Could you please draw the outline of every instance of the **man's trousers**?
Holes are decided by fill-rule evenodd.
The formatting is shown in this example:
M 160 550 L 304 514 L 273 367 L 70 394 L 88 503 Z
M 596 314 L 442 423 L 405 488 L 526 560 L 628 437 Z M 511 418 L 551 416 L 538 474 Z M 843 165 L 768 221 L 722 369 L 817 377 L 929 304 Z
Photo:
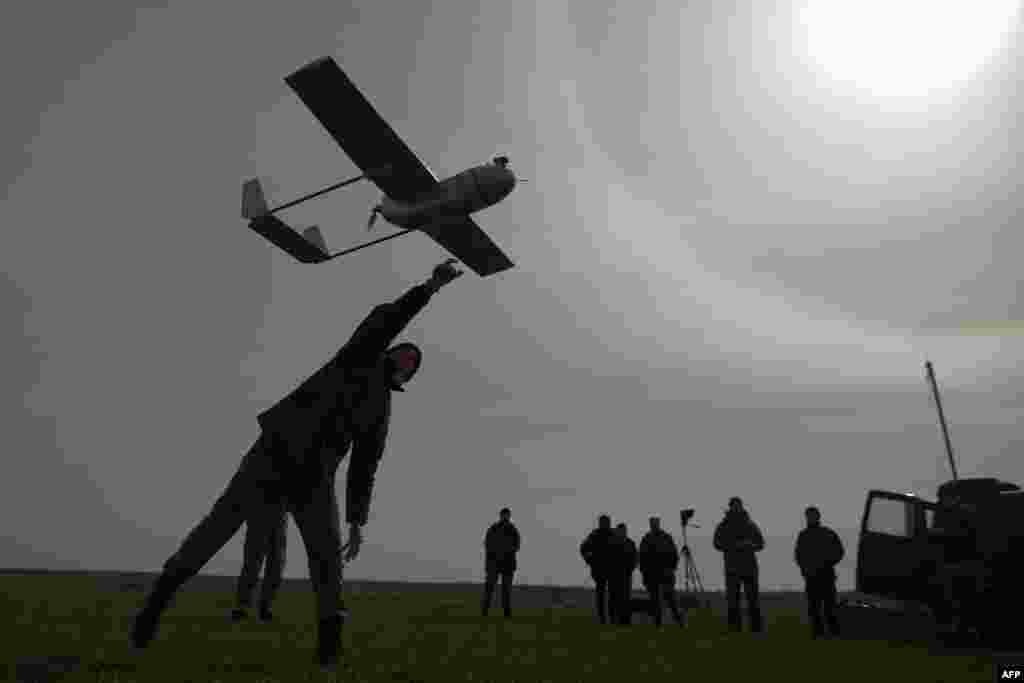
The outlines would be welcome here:
M 259 579 L 261 568 L 265 568 L 261 591 L 259 606 L 261 612 L 269 612 L 281 584 L 286 557 L 287 531 L 287 506 L 283 501 L 277 505 L 269 505 L 260 509 L 258 513 L 246 521 L 246 531 L 243 549 L 243 565 L 238 580 L 237 587 L 236 604 L 239 609 L 251 608 L 256 585 Z
M 291 460 L 287 446 L 264 432 L 244 457 L 238 470 L 210 511 L 188 535 L 179 548 L 164 564 L 164 584 L 173 591 L 198 572 L 234 535 L 246 520 L 282 506 L 291 513 L 297 524 L 307 552 L 311 582 L 316 595 L 318 619 L 322 621 L 336 615 L 341 607 L 342 570 L 340 524 L 334 481 L 330 467 L 321 459 L 314 457 L 301 468 Z
M 664 572 L 642 577 L 644 585 L 649 594 L 652 605 L 652 617 L 656 625 L 660 626 L 662 622 L 664 605 L 666 603 L 676 623 L 681 625 L 685 624 L 684 618 L 680 610 L 675 589 L 675 572 Z
M 612 578 L 611 572 L 599 572 L 592 569 L 591 576 L 595 583 L 595 591 L 596 607 L 599 623 L 606 624 L 609 614 L 611 605 L 609 599 L 609 585 Z
M 498 567 L 488 566 L 485 570 L 485 582 L 481 605 L 481 614 L 486 616 L 490 608 L 495 587 L 500 576 L 501 588 L 501 599 L 504 616 L 511 617 L 511 586 L 515 570 L 504 567 Z
M 740 592 L 742 586 L 746 598 L 749 615 L 751 631 L 756 633 L 763 631 L 763 622 L 760 608 L 759 589 L 759 574 L 739 574 L 732 572 L 725 572 L 728 613 L 728 623 L 731 630 L 738 631 L 742 629 L 742 620 L 740 608 Z
M 612 623 L 625 625 L 632 623 L 630 599 L 632 591 L 632 571 L 628 573 L 622 571 L 609 579 L 609 609 Z
M 812 635 L 816 637 L 825 635 L 825 627 L 826 623 L 832 637 L 839 635 L 839 626 L 836 614 L 836 575 L 831 571 L 805 576 L 805 593 L 807 601 L 808 614 L 812 630 Z

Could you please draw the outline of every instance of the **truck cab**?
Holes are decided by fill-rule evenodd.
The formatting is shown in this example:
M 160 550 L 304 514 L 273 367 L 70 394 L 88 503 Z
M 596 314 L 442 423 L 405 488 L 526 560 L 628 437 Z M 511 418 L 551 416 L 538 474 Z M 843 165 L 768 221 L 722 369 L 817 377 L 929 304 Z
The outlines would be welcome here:
M 857 557 L 856 586 L 858 592 L 899 600 L 916 600 L 927 602 L 930 598 L 927 577 L 932 573 L 939 554 L 929 530 L 933 528 L 937 504 L 911 495 L 872 489 L 868 494 L 862 519 Z
M 937 617 L 969 613 L 978 616 L 986 611 L 985 606 L 1024 604 L 1022 591 L 1016 586 L 1024 561 L 1024 492 L 1016 485 L 989 478 L 953 480 L 938 488 L 938 502 L 925 500 L 914 495 L 878 490 L 868 492 L 862 519 L 857 555 L 856 588 L 858 592 L 889 599 L 918 602 L 929 606 Z

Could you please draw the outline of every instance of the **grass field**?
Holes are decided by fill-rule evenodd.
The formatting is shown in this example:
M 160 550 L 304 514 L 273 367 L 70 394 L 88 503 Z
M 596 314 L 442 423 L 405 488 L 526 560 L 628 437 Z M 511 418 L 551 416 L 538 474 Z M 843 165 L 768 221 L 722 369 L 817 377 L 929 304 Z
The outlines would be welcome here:
M 130 622 L 151 580 L 77 575 L 0 575 L 0 611 L 3 627 L 2 655 L 9 680 L 17 680 L 16 664 L 24 671 L 50 658 L 54 670 L 67 660 L 69 671 L 36 680 L 85 681 L 323 681 L 629 681 L 858 681 L 980 682 L 993 680 L 993 657 L 980 652 L 945 652 L 908 632 L 900 638 L 901 625 L 882 627 L 859 625 L 860 634 L 844 640 L 810 641 L 798 596 L 765 596 L 767 634 L 760 636 L 726 633 L 719 599 L 707 610 L 692 611 L 690 627 L 683 631 L 670 622 L 660 630 L 647 622 L 621 627 L 596 625 L 585 591 L 566 593 L 576 606 L 553 606 L 549 588 L 522 588 L 513 594 L 514 618 L 506 622 L 495 608 L 486 620 L 478 615 L 478 594 L 473 586 L 418 588 L 398 585 L 361 586 L 346 597 L 354 617 L 343 635 L 347 662 L 339 674 L 323 675 L 310 665 L 315 639 L 312 596 L 305 584 L 288 582 L 276 604 L 277 624 L 230 624 L 226 618 L 232 603 L 231 580 L 207 581 L 201 576 L 185 587 L 165 616 L 157 639 L 145 653 L 132 653 L 126 644 Z

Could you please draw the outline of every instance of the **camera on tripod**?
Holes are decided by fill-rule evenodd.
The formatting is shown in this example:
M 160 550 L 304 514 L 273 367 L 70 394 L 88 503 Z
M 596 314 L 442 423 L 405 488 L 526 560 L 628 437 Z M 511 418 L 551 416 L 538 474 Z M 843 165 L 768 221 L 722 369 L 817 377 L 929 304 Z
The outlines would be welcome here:
M 711 604 L 705 595 L 703 584 L 698 571 L 688 544 L 687 535 L 687 528 L 691 526 L 699 529 L 699 525 L 691 524 L 696 509 L 690 508 L 680 510 L 680 518 L 682 529 L 682 545 L 680 549 L 684 572 L 682 594 L 679 604 L 691 607 L 699 607 L 708 608 Z

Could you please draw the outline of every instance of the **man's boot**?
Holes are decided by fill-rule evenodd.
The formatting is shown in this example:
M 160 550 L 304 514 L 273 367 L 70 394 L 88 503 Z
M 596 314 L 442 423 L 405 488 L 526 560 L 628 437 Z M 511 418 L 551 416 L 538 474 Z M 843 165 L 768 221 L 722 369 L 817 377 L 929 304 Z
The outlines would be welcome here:
M 508 586 L 504 585 L 502 588 L 502 605 L 505 618 L 511 618 L 511 603 L 510 590 Z
M 727 619 L 728 627 L 731 632 L 738 632 L 742 630 L 742 622 L 741 613 L 739 607 L 729 606 L 727 612 Z
M 759 606 L 752 606 L 749 611 L 749 615 L 751 624 L 751 631 L 754 633 L 764 633 L 764 627 L 762 615 Z
M 131 634 L 131 644 L 137 649 L 143 649 L 152 641 L 156 634 L 161 614 L 170 603 L 174 593 L 180 588 L 191 575 L 181 572 L 175 574 L 164 572 L 157 579 L 143 607 L 136 616 Z
M 481 602 L 481 617 L 487 617 L 493 597 L 493 587 L 490 583 L 485 583 L 485 587 Z
M 270 623 L 274 621 L 274 616 L 272 611 L 270 605 L 264 602 L 260 604 L 258 611 L 258 615 L 260 620 L 265 623 Z
M 344 613 L 339 613 L 325 619 L 320 620 L 318 626 L 317 660 L 321 670 L 325 672 L 336 671 L 341 657 L 341 634 L 344 621 Z

